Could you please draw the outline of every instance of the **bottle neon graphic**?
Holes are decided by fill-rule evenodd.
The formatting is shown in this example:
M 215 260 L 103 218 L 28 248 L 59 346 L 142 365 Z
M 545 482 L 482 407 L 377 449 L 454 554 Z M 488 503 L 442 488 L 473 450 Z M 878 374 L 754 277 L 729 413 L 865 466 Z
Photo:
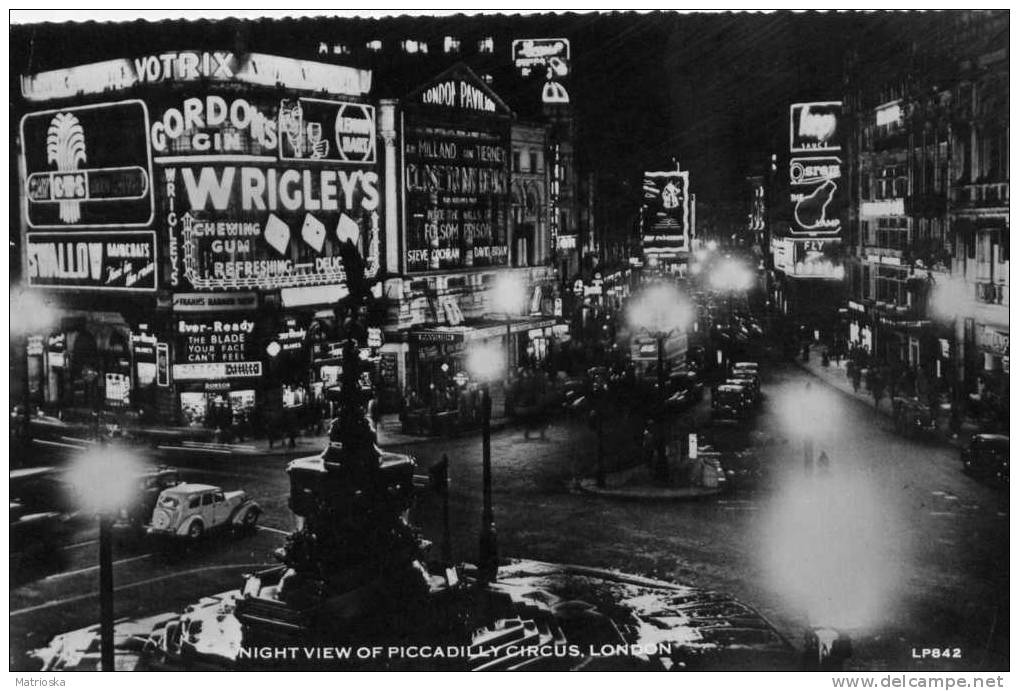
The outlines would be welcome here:
M 839 224 L 839 219 L 828 219 L 827 211 L 836 191 L 836 183 L 829 179 L 819 186 L 808 196 L 797 202 L 794 211 L 796 221 L 803 229 L 836 228 Z
M 79 165 L 86 162 L 86 149 L 83 129 L 78 119 L 72 113 L 57 113 L 51 122 L 47 134 L 47 163 L 55 164 L 58 172 L 77 171 Z M 81 218 L 80 203 L 76 201 L 60 201 L 59 206 L 59 217 L 66 223 L 77 223 Z M 84 189 L 74 189 L 76 195 L 84 196 Z M 84 184 L 76 182 L 75 185 Z

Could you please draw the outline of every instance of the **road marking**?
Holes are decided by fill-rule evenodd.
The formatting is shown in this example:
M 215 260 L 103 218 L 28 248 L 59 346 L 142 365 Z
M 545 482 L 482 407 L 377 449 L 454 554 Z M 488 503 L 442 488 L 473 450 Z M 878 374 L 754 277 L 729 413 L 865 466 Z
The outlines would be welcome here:
M 93 565 L 93 566 L 81 568 L 74 571 L 64 572 L 47 576 L 43 580 L 47 581 L 56 579 L 90 572 L 99 569 L 99 565 Z M 120 565 L 142 560 L 153 556 L 151 553 L 112 562 L 114 566 Z
M 928 515 L 935 516 L 954 516 L 955 514 L 954 512 L 944 511 L 930 511 Z
M 37 439 L 33 440 L 33 444 L 54 446 L 78 450 L 83 450 L 87 447 L 75 444 L 71 444 L 54 441 L 52 440 Z
M 260 525 L 256 525 L 257 529 L 266 531 L 286 536 L 290 535 L 292 531 L 289 532 L 267 526 Z
M 226 450 L 204 448 L 192 447 L 182 447 L 161 445 L 156 447 L 157 449 L 166 451 L 183 452 L 193 453 L 199 451 L 203 453 L 208 453 L 226 455 L 231 455 L 233 452 Z
M 91 545 L 99 543 L 97 539 L 87 541 L 64 546 L 61 547 L 61 549 L 66 550 L 74 549 Z
M 114 588 L 115 592 L 151 584 L 157 582 L 179 577 L 201 573 L 206 571 L 224 569 L 242 569 L 262 567 L 279 566 L 274 563 L 249 563 L 245 564 L 229 564 L 204 567 L 143 580 Z M 98 597 L 98 590 L 81 595 L 49 602 L 16 610 L 10 612 L 9 616 L 14 617 L 54 607 L 61 607 L 76 602 Z

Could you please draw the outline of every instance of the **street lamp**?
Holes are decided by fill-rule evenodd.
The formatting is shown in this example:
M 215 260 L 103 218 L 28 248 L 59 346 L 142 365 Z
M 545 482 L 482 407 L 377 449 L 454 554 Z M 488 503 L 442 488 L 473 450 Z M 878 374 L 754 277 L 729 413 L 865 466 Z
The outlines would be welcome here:
M 964 338 L 960 316 L 965 313 L 972 299 L 971 292 L 964 279 L 950 277 L 933 285 L 931 294 L 930 303 L 931 310 L 934 316 L 951 322 L 953 334 L 951 349 L 954 370 L 954 378 L 951 415 L 952 432 L 956 433 L 961 420 L 960 416 L 965 386 L 965 364 L 960 350 Z
M 519 315 L 522 310 L 526 287 L 517 275 L 509 272 L 505 272 L 498 275 L 491 292 L 491 299 L 493 310 L 504 314 L 506 322 L 507 350 L 506 365 L 508 369 L 513 364 L 511 338 L 512 317 Z
M 505 370 L 505 363 L 500 349 L 494 346 L 478 344 L 468 354 L 467 367 L 472 376 L 481 386 L 482 425 L 483 497 L 483 509 L 479 556 L 479 582 L 488 583 L 494 579 L 498 568 L 498 550 L 492 502 L 491 451 L 491 399 L 489 389 L 490 382 L 498 378 Z
M 135 489 L 137 461 L 126 450 L 115 446 L 97 445 L 75 460 L 67 477 L 78 497 L 83 509 L 96 514 L 99 520 L 99 573 L 101 664 L 102 671 L 114 671 L 114 620 L 113 587 L 112 532 L 114 516 L 126 505 Z
M 22 388 L 24 414 L 23 425 L 23 442 L 27 445 L 31 439 L 30 417 L 31 401 L 30 388 L 28 338 L 32 335 L 49 329 L 54 321 L 54 314 L 47 302 L 38 293 L 23 289 L 10 295 L 10 332 L 12 336 L 16 335 L 25 339 L 25 356 L 22 361 L 23 369 Z
M 751 287 L 753 279 L 751 272 L 740 262 L 730 258 L 725 258 L 719 262 L 713 270 L 710 277 L 710 284 L 715 290 L 723 291 L 727 294 L 728 314 L 728 322 L 731 328 L 734 321 L 734 310 L 733 299 L 735 293 L 745 291 Z
M 662 283 L 648 288 L 639 299 L 632 303 L 628 316 L 631 325 L 637 330 L 645 332 L 656 340 L 657 350 L 657 374 L 659 394 L 659 412 L 658 421 L 656 478 L 664 482 L 668 480 L 668 466 L 666 457 L 664 427 L 666 398 L 665 391 L 664 350 L 666 339 L 685 329 L 690 320 L 692 312 L 685 299 L 674 286 Z

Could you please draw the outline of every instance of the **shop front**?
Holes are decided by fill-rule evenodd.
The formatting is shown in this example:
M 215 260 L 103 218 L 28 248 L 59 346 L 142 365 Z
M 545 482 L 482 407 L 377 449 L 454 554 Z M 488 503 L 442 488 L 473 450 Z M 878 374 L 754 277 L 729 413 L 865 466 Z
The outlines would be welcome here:
M 263 359 L 260 349 L 265 337 L 258 332 L 255 316 L 237 310 L 216 313 L 187 312 L 174 316 L 173 377 L 178 389 L 179 419 L 184 426 L 217 429 L 243 428 L 252 424 L 258 402 L 256 391 L 264 391 L 261 379 L 264 373 Z
M 131 409 L 133 405 L 132 353 L 129 328 L 118 315 L 103 313 L 104 320 L 75 316 L 64 318 L 60 330 L 44 335 L 31 335 L 28 340 L 28 383 L 33 405 L 40 405 L 51 412 L 61 411 L 73 415 L 74 410 L 82 416 L 96 410 L 123 411 Z
M 508 371 L 504 379 L 491 383 L 494 396 L 506 397 L 505 382 L 513 380 L 518 371 L 541 369 L 537 366 L 548 358 L 550 344 L 557 338 L 555 319 L 546 317 L 517 318 L 509 323 L 488 320 L 470 325 L 424 327 L 411 330 L 408 335 L 407 384 L 403 399 L 404 430 L 412 433 L 443 434 L 459 428 L 475 426 L 479 421 L 478 399 L 480 383 L 473 378 L 468 366 L 468 359 L 472 348 L 490 346 L 506 353 L 517 366 Z
M 1009 353 L 1009 328 L 979 323 L 975 327 L 975 368 L 976 374 L 975 389 L 970 395 L 974 411 L 984 420 L 985 424 L 1004 429 L 1008 428 L 1009 404 L 1009 372 L 1010 368 Z

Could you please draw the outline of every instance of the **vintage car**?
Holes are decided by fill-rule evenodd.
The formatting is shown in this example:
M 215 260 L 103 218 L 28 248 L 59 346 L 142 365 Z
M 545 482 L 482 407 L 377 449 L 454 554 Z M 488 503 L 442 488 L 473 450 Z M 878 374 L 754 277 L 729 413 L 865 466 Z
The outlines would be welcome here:
M 715 387 L 712 392 L 711 403 L 712 419 L 721 422 L 737 421 L 746 417 L 750 406 L 750 400 L 751 394 L 747 387 L 736 384 L 724 384 Z
M 961 458 L 965 472 L 976 476 L 989 477 L 1003 483 L 1009 483 L 1009 436 L 994 434 L 975 434 L 961 452 Z
M 742 386 L 748 391 L 750 404 L 755 405 L 760 401 L 760 394 L 756 379 L 740 374 L 733 374 L 725 380 L 725 384 Z
M 670 375 L 666 385 L 667 405 L 672 409 L 687 407 L 701 400 L 703 396 L 703 385 L 699 380 L 694 372 L 686 371 L 673 371 Z
M 143 529 L 149 523 L 158 500 L 164 490 L 173 487 L 182 483 L 179 471 L 175 468 L 162 466 L 141 473 L 137 476 L 136 481 L 137 492 L 130 504 L 121 509 L 116 525 L 117 528 Z
M 253 529 L 261 512 L 259 505 L 250 499 L 243 490 L 227 492 L 216 486 L 192 483 L 183 483 L 163 490 L 160 494 L 152 514 L 152 521 L 148 528 L 149 535 L 183 537 L 194 540 L 199 538 L 208 531 L 222 528 Z

